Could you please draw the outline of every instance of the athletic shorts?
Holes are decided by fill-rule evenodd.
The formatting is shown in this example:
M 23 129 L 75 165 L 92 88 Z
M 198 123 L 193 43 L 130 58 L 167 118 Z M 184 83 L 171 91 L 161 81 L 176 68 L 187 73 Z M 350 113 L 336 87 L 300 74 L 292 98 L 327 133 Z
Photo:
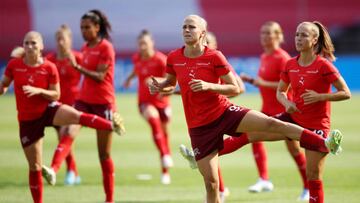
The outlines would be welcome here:
M 171 107 L 169 106 L 165 106 L 167 107 L 162 108 L 155 106 L 154 106 L 157 110 L 158 111 L 161 122 L 166 123 L 170 121 L 171 116 L 172 112 L 171 111 Z M 144 108 L 148 105 L 152 105 L 153 104 L 145 103 L 141 103 L 137 106 L 139 106 L 139 110 L 142 115 L 143 113 Z
M 324 138 L 328 137 L 329 129 L 317 129 L 307 128 L 303 126 L 302 126 L 296 122 L 292 119 L 290 114 L 285 112 L 284 113 L 280 113 L 273 116 L 273 117 L 282 121 L 290 123 L 295 124 L 302 127 L 314 132 L 315 133 L 318 135 L 322 136 Z
M 113 109 L 111 104 L 91 104 L 78 100 L 77 100 L 74 105 L 75 109 L 76 109 L 79 111 L 92 114 L 99 116 L 108 120 L 112 120 L 113 110 L 111 109 Z
M 34 143 L 38 140 L 44 136 L 44 130 L 46 126 L 53 126 L 53 120 L 57 111 L 61 105 L 61 104 L 57 102 L 53 102 L 51 103 L 50 103 L 41 117 L 37 119 L 26 121 L 19 121 L 20 140 L 21 140 L 22 147 L 24 148 Z
M 225 134 L 237 137 L 243 133 L 237 133 L 236 131 L 241 121 L 246 114 L 250 109 L 234 105 L 230 105 L 220 117 L 210 123 L 203 126 L 192 128 L 189 129 L 189 133 L 191 140 L 191 142 L 195 157 L 196 160 L 199 160 L 205 157 L 211 153 L 216 150 L 219 151 L 223 148 L 223 135 Z

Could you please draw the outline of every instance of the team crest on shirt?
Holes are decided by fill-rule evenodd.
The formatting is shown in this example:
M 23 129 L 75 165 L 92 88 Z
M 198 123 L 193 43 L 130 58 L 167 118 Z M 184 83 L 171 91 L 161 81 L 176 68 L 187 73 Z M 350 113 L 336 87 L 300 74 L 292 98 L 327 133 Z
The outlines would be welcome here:
M 305 80 L 303 76 L 301 76 L 299 80 L 299 83 L 302 85 L 304 85 L 304 82 Z
M 190 70 L 189 75 L 190 78 L 195 79 L 195 70 L 191 69 L 193 70 Z
M 31 74 L 28 79 L 28 81 L 31 85 L 32 84 L 35 82 L 33 76 Z

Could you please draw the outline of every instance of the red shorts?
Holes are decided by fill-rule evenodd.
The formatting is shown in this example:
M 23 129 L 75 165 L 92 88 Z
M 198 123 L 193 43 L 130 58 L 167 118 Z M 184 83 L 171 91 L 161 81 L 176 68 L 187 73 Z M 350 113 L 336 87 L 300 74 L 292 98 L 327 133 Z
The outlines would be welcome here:
M 169 106 L 165 106 L 167 107 L 162 108 L 155 106 L 154 106 L 157 110 L 158 111 L 161 122 L 166 123 L 170 121 L 172 111 L 171 113 L 171 107 Z M 139 110 L 141 114 L 143 114 L 143 110 L 147 105 L 151 105 L 153 104 L 145 103 L 141 103 L 137 106 L 139 106 Z
M 99 116 L 108 120 L 112 120 L 113 109 L 113 105 L 109 104 L 91 104 L 78 100 L 76 100 L 74 105 L 75 109 L 76 109 L 79 111 L 92 114 Z
M 246 114 L 250 109 L 245 108 L 240 106 L 230 105 L 220 117 L 210 123 L 203 126 L 192 128 L 189 129 L 189 133 L 191 140 L 191 142 L 195 157 L 196 160 L 199 160 L 205 157 L 211 153 L 216 150 L 220 151 L 223 147 L 223 135 L 226 134 L 232 136 L 239 136 L 243 133 L 237 133 L 236 130 L 241 121 Z
M 284 113 L 280 113 L 273 116 L 275 118 L 285 122 L 292 123 L 307 129 L 314 132 L 315 133 L 323 137 L 324 138 L 326 138 L 329 132 L 329 129 L 313 129 L 304 127 L 297 123 L 292 119 L 290 114 L 285 112 Z
M 44 130 L 46 126 L 53 126 L 53 120 L 58 109 L 61 105 L 59 104 L 61 103 L 53 102 L 51 103 L 50 103 L 45 111 L 40 118 L 32 120 L 26 121 L 19 121 L 19 127 L 21 143 L 23 148 L 24 148 L 32 144 L 44 136 Z

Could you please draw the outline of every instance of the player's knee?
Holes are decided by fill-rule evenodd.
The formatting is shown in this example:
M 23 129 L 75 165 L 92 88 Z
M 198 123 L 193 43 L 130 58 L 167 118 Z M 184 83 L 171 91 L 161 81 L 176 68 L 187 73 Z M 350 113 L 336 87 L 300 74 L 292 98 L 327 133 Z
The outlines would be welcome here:
M 29 169 L 32 171 L 40 171 L 42 167 L 41 163 L 40 163 L 34 162 L 36 163 L 29 163 Z
M 315 168 L 307 168 L 306 173 L 306 175 L 308 180 L 316 180 L 320 179 L 320 170 L 318 168 L 314 167 Z
M 210 192 L 215 192 L 217 189 L 218 191 L 219 185 L 218 181 L 217 181 L 213 178 L 208 178 L 204 179 L 205 181 L 205 186 L 207 191 Z

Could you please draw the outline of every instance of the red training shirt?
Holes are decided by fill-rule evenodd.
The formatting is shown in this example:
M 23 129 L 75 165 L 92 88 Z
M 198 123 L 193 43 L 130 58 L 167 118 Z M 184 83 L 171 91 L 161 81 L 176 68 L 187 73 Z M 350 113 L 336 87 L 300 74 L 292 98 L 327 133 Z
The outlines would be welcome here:
M 186 58 L 183 53 L 185 47 L 173 51 L 168 55 L 167 62 L 167 73 L 175 75 L 179 84 L 181 94 L 188 128 L 194 128 L 208 124 L 221 116 L 226 109 L 231 104 L 226 96 L 210 91 L 192 92 L 188 83 L 193 79 L 198 79 L 212 83 L 220 83 L 220 76 L 228 74 L 230 70 L 230 65 L 220 51 L 210 49 L 206 46 L 202 56 L 195 58 Z
M 114 78 L 115 54 L 114 48 L 110 42 L 106 39 L 102 39 L 95 47 L 88 47 L 86 43 L 82 49 L 83 58 L 82 67 L 87 69 L 91 71 L 96 71 L 99 64 L 105 64 L 109 66 L 105 77 L 102 82 L 98 82 L 94 80 L 89 77 L 85 76 L 79 95 L 79 100 L 87 103 L 94 104 L 111 104 L 115 109 L 115 91 L 113 82 Z
M 305 67 L 299 66 L 298 61 L 297 62 L 299 56 L 289 60 L 284 71 L 281 75 L 281 79 L 286 83 L 290 83 L 293 91 L 293 101 L 295 102 L 296 106 L 301 112 L 296 112 L 290 115 L 297 123 L 306 128 L 313 129 L 323 129 L 330 130 L 330 116 L 331 110 L 330 105 L 330 101 L 320 101 L 312 104 L 304 105 L 304 102 L 301 96 L 307 90 L 312 90 L 319 93 L 331 93 L 331 84 L 340 78 L 340 74 L 334 65 L 326 59 L 318 55 L 316 59 L 311 65 Z
M 56 53 L 51 53 L 46 56 L 47 59 L 55 64 L 58 70 L 59 75 L 60 79 L 60 83 L 61 95 L 59 101 L 62 103 L 70 105 L 70 106 L 74 104 L 74 102 L 78 95 L 79 91 L 79 84 L 81 76 L 81 73 L 74 68 L 71 64 L 69 59 L 67 58 L 62 59 L 58 59 Z M 76 51 L 72 51 L 72 52 L 75 57 L 77 63 L 81 64 L 82 58 L 82 54 Z
M 23 58 L 15 58 L 10 60 L 6 68 L 5 73 L 6 76 L 14 81 L 14 88 L 16 99 L 16 103 L 18 114 L 18 120 L 21 121 L 33 120 L 41 117 L 45 111 L 50 101 L 46 99 L 40 95 L 29 97 L 25 94 L 23 90 L 23 86 L 28 85 L 44 89 L 48 89 L 50 84 L 57 84 L 59 81 L 59 76 L 55 65 L 51 62 L 45 59 L 43 64 L 35 67 L 28 66 L 23 62 Z
M 138 78 L 138 84 L 139 82 L 138 91 L 138 103 L 149 103 L 159 108 L 164 108 L 169 105 L 169 100 L 168 96 L 162 96 L 159 94 L 151 95 L 147 83 L 147 79 L 152 76 L 157 77 L 164 77 L 166 72 L 166 57 L 162 52 L 156 51 L 154 56 L 148 59 L 142 59 L 138 53 L 133 56 L 132 59 L 134 66 L 134 70 Z
M 263 53 L 260 58 L 260 67 L 258 71 L 258 76 L 266 81 L 276 82 L 280 82 L 280 75 L 282 71 L 284 71 L 286 63 L 291 57 L 287 52 L 280 48 L 269 54 Z M 271 88 L 267 87 L 259 86 L 259 90 L 261 95 L 262 101 L 262 106 L 261 111 L 268 115 L 275 115 L 285 111 L 283 105 L 279 103 L 276 97 L 276 89 Z

